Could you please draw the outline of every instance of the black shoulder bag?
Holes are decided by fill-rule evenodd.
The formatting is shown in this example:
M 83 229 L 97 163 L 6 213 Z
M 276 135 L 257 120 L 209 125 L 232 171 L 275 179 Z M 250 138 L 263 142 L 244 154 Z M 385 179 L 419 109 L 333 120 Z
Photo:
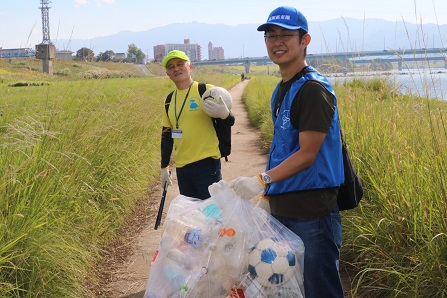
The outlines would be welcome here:
M 340 130 L 342 145 L 342 154 L 344 170 L 344 183 L 340 185 L 338 193 L 337 200 L 338 206 L 340 211 L 345 210 L 349 210 L 355 208 L 359 203 L 363 196 L 363 189 L 361 181 L 359 176 L 350 159 L 342 132 Z

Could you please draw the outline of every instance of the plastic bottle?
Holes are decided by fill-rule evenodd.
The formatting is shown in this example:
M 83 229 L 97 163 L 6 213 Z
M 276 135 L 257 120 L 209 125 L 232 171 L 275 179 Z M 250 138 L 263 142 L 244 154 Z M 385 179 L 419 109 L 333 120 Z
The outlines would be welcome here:
M 254 279 L 249 275 L 251 274 L 247 274 L 240 284 L 239 287 L 243 289 L 245 297 L 246 298 L 267 298 L 269 297 L 265 291 L 265 289 Z
M 191 270 L 193 267 L 193 262 L 191 256 L 180 251 L 180 250 L 174 248 L 170 250 L 169 250 L 167 254 L 167 257 L 180 267 L 186 270 Z

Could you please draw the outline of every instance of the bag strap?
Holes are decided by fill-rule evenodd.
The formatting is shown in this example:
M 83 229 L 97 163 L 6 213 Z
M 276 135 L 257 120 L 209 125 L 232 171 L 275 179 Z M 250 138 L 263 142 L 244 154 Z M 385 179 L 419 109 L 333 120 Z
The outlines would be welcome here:
M 172 92 L 167 95 L 165 102 L 165 106 L 166 114 L 168 114 L 168 112 L 171 100 L 172 100 L 172 96 L 174 92 L 173 90 Z
M 206 82 L 199 82 L 198 85 L 198 90 L 201 97 L 203 96 L 203 95 L 206 90 Z

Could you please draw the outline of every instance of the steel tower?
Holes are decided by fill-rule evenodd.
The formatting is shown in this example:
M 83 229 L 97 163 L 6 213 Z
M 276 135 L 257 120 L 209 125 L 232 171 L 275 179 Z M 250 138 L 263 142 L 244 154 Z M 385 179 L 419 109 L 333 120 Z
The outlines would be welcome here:
M 51 44 L 50 35 L 49 16 L 49 12 L 50 6 L 48 5 L 52 2 L 48 0 L 41 0 L 41 7 L 40 7 L 42 14 L 42 25 L 43 37 L 42 44 Z
M 52 61 L 55 57 L 55 47 L 52 43 L 50 39 L 49 13 L 49 5 L 51 1 L 47 0 L 41 0 L 41 6 L 40 8 L 42 12 L 42 26 L 43 38 L 41 43 L 36 46 L 36 58 L 42 59 L 42 66 L 43 72 L 52 75 L 53 72 Z

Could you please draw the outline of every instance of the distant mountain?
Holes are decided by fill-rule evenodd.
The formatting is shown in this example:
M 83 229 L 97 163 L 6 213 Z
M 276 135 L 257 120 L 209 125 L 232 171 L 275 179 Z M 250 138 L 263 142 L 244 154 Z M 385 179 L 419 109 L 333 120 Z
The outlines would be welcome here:
M 158 44 L 183 43 L 185 39 L 189 39 L 192 44 L 200 44 L 202 48 L 202 59 L 208 59 L 208 43 L 212 41 L 213 47 L 224 47 L 225 58 L 254 57 L 267 56 L 262 32 L 255 31 L 259 24 L 248 24 L 233 26 L 221 24 L 208 24 L 193 22 L 191 23 L 178 23 L 139 32 L 123 31 L 113 35 L 93 38 L 88 40 L 63 40 L 53 41 L 59 50 L 70 50 L 74 52 L 83 47 L 91 48 L 96 55 L 107 50 L 111 50 L 117 53 L 127 52 L 128 44 L 134 44 L 152 59 L 153 55 L 153 47 Z M 427 48 L 447 47 L 447 33 L 447 25 L 437 25 L 433 24 L 419 25 L 408 23 L 387 21 L 379 19 L 367 19 L 363 20 L 346 18 L 339 18 L 334 20 L 309 22 L 309 28 L 312 40 L 307 53 L 315 54 L 320 53 L 365 51 L 369 50 Z

